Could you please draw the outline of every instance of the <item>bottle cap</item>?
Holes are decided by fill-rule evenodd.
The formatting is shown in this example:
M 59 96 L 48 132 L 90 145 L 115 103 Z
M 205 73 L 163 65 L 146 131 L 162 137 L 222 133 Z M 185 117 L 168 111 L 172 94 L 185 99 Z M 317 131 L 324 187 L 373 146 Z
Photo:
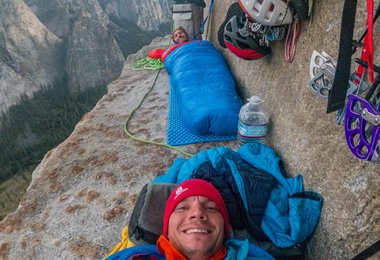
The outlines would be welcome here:
M 264 100 L 263 100 L 258 96 L 253 96 L 249 98 L 246 100 L 250 103 L 255 104 L 259 104 L 264 102 Z

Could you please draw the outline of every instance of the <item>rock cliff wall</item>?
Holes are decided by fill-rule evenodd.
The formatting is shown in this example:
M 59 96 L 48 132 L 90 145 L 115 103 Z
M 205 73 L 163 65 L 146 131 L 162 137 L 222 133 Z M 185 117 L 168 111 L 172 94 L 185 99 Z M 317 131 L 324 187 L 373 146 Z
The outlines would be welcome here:
M 84 1 L 70 0 L 61 1 L 31 0 L 24 0 L 8 1 L 2 0 L 0 14 L 0 67 L 1 71 L 0 86 L 0 110 L 6 110 L 9 106 L 18 102 L 22 94 L 30 96 L 43 85 L 48 85 L 67 75 L 69 87 L 73 92 L 98 85 L 107 84 L 118 77 L 121 71 L 124 60 L 123 53 L 129 54 L 151 40 L 157 34 L 149 31 L 167 30 L 168 26 L 161 28 L 163 24 L 168 25 L 170 18 L 169 1 L 139 1 L 135 2 L 123 1 L 101 1 L 102 7 L 97 0 Z M 115 21 L 110 21 L 108 15 L 112 15 Z M 112 12 L 115 7 L 118 13 Z
M 138 26 L 145 31 L 155 31 L 159 30 L 161 25 L 167 23 L 171 23 L 171 13 L 170 8 L 173 2 L 172 0 L 147 0 L 143 2 L 138 0 L 99 0 L 100 4 L 108 15 L 113 15 L 120 19 L 125 19 Z
M 54 149 L 48 152 L 43 160 L 33 173 L 32 181 L 16 212 L 10 214 L 0 222 L 0 259 L 101 259 L 120 239 L 120 233 L 124 225 L 128 223 L 136 198 L 143 185 L 156 176 L 165 173 L 176 157 L 183 157 L 178 152 L 165 148 L 135 141 L 127 137 L 123 130 L 126 120 L 141 101 L 155 80 L 156 72 L 147 70 L 141 71 L 134 71 L 129 68 L 130 63 L 146 55 L 149 50 L 167 45 L 168 38 L 159 38 L 135 55 L 129 57 L 119 78 L 108 86 L 108 94 L 101 99 L 93 110 L 83 117 L 69 138 Z M 157 141 L 166 142 L 166 121 L 169 86 L 169 77 L 163 69 L 159 75 L 153 89 L 148 95 L 141 107 L 134 115 L 129 125 L 129 131 L 139 137 Z M 191 153 L 195 153 L 219 145 L 235 146 L 234 142 L 220 142 L 189 145 L 183 149 Z
M 22 1 L 16 1 L 2 1 L 0 21 L 2 30 L 1 35 L 2 40 L 0 49 L 7 55 L 0 60 L 0 66 L 5 69 L 0 80 L 0 103 L 3 110 L 19 101 L 20 95 L 25 94 L 30 96 L 43 85 L 50 85 L 57 79 L 61 80 L 63 76 L 67 75 L 69 87 L 74 91 L 102 84 L 107 84 L 119 76 L 124 59 L 119 47 L 108 27 L 108 18 L 102 10 L 96 1 L 66 1 L 60 3 L 60 7 L 50 14 L 55 19 L 49 20 L 48 26 L 57 23 L 53 29 L 57 29 L 58 35 L 45 26 L 37 17 L 33 10 Z M 50 2 L 46 7 L 53 6 Z
M 48 84 L 56 78 L 61 78 L 63 74 L 60 69 L 64 64 L 64 60 L 63 41 L 47 29 L 35 16 L 31 9 L 21 0 L 10 1 L 2 0 L 0 2 L 0 103 L 0 111 L 5 109 L 11 104 L 18 102 L 21 94 L 30 95 L 41 87 L 40 85 Z
M 108 29 L 109 19 L 100 6 L 97 1 L 93 1 L 86 1 L 85 4 L 81 1 L 68 1 L 71 8 L 70 23 L 70 33 L 66 39 L 67 41 L 66 63 L 65 70 L 69 76 L 69 88 L 74 91 L 85 88 L 93 87 L 95 85 L 103 85 L 107 84 L 119 76 L 123 65 L 124 59 L 119 46 L 115 40 L 113 33 Z
M 7 259 L 99 259 L 118 241 L 122 227 L 127 224 L 137 195 L 143 185 L 157 175 L 164 173 L 180 154 L 171 150 L 142 143 L 126 138 L 123 128 L 126 119 L 139 103 L 154 81 L 156 73 L 149 71 L 131 71 L 127 64 L 145 55 L 147 51 L 167 44 L 167 39 L 158 39 L 127 61 L 120 78 L 110 84 L 108 94 L 99 101 L 96 107 L 81 120 L 70 137 L 60 145 L 48 153 L 33 174 L 33 180 L 16 212 L 9 215 L 0 223 L 0 258 Z M 224 49 L 220 49 L 228 61 L 239 85 L 239 89 L 245 98 L 253 94 L 262 95 L 271 113 L 271 126 L 268 143 L 275 148 L 284 160 L 287 171 L 290 175 L 302 174 L 306 188 L 323 194 L 324 202 L 321 219 L 316 231 L 308 245 L 310 259 L 350 259 L 376 241 L 380 232 L 379 196 L 380 191 L 379 166 L 356 159 L 347 149 L 343 128 L 335 124 L 335 114 L 325 114 L 326 103 L 314 96 L 308 88 L 310 56 L 313 50 L 324 51 L 336 57 L 339 38 L 342 3 L 337 0 L 316 1 L 312 20 L 304 22 L 297 48 L 296 59 L 289 65 L 283 59 L 283 42 L 275 43 L 272 47 L 273 54 L 259 61 L 246 61 L 239 59 Z M 129 130 L 141 137 L 165 142 L 167 100 L 169 79 L 166 73 L 161 71 L 155 86 L 131 121 Z M 220 0 L 215 5 L 207 36 L 217 45 L 217 31 L 229 6 L 234 1 Z M 182 147 L 190 153 L 199 152 L 211 147 L 223 145 L 236 148 L 235 142 L 197 144 Z M 358 32 L 364 29 L 365 8 L 361 5 L 358 11 Z
M 309 79 L 309 65 L 313 50 L 324 51 L 337 59 L 343 1 L 326 0 L 322 1 L 309 1 L 314 3 L 312 19 L 304 21 L 297 46 L 295 60 L 290 65 L 284 61 L 284 41 L 272 44 L 272 54 L 260 60 L 254 61 L 246 61 L 238 58 L 218 45 L 217 32 L 226 15 L 228 8 L 234 1 L 223 0 L 215 2 L 208 36 L 220 49 L 228 61 L 238 83 L 242 96 L 259 95 L 265 100 L 265 104 L 271 113 L 271 126 L 268 143 L 278 151 L 284 159 L 288 171 L 293 174 L 299 173 L 303 175 L 306 188 L 320 192 L 324 198 L 322 215 L 318 228 L 309 244 L 311 259 L 350 259 L 379 239 L 380 229 L 380 178 L 380 166 L 359 160 L 350 153 L 345 140 L 344 127 L 335 123 L 335 113 L 326 114 L 327 103 L 314 95 L 307 86 Z M 355 32 L 356 40 L 364 30 L 367 15 L 365 2 L 358 1 Z M 375 26 L 375 40 L 377 64 L 380 63 L 379 49 L 380 45 L 380 25 L 379 20 Z M 351 69 L 356 69 L 355 63 Z M 360 58 L 360 51 L 356 54 Z M 375 1 L 375 5 L 380 1 Z

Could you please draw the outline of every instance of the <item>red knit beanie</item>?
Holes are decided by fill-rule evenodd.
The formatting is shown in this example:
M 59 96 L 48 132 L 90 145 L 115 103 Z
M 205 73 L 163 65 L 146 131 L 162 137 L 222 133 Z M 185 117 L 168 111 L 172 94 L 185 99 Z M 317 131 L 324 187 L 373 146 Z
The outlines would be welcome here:
M 182 201 L 187 198 L 193 196 L 201 196 L 206 197 L 212 201 L 216 204 L 224 220 L 224 237 L 227 238 L 230 236 L 230 225 L 229 221 L 228 212 L 223 199 L 218 190 L 210 183 L 204 180 L 200 179 L 193 179 L 189 180 L 185 180 L 182 184 L 178 185 L 170 195 L 167 201 L 164 214 L 163 223 L 163 230 L 162 235 L 167 237 L 168 231 L 168 227 L 169 219 L 176 206 Z

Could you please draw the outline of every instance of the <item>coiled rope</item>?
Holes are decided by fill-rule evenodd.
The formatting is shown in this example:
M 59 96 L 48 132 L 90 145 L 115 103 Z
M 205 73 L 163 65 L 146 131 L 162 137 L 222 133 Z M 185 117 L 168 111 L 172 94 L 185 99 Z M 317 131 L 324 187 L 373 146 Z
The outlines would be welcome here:
M 130 68 L 133 70 L 156 70 L 164 68 L 164 64 L 162 63 L 161 59 L 155 59 L 148 57 L 141 59 L 130 65 Z

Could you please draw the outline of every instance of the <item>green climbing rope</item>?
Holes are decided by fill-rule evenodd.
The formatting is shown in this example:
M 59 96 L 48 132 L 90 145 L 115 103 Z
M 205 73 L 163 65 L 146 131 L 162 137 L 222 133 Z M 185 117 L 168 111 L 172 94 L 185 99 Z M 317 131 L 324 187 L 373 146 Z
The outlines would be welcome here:
M 162 63 L 161 59 L 155 59 L 148 57 L 141 59 L 130 65 L 130 67 L 134 70 L 158 70 L 164 68 L 164 64 Z
M 194 155 L 189 153 L 188 153 L 176 147 L 159 142 L 147 140 L 147 139 L 140 138 L 133 135 L 128 131 L 128 125 L 130 120 L 133 116 L 135 112 L 139 109 L 143 102 L 146 98 L 150 92 L 153 88 L 160 72 L 160 70 L 159 70 L 156 75 L 156 76 L 152 85 L 146 93 L 143 98 L 139 104 L 132 112 L 128 118 L 125 124 L 124 130 L 127 135 L 132 139 L 138 141 L 150 144 L 162 146 L 172 149 L 173 149 L 187 157 L 191 157 Z
M 130 66 L 133 70 L 158 70 L 152 85 L 151 86 L 145 94 L 138 106 L 133 110 L 126 121 L 124 128 L 125 133 L 129 136 L 128 137 L 134 140 L 145 143 L 150 144 L 161 146 L 168 148 L 173 149 L 187 157 L 191 157 L 195 155 L 186 152 L 176 147 L 159 142 L 149 140 L 137 137 L 131 134 L 128 130 L 128 125 L 135 112 L 138 110 L 150 92 L 153 88 L 157 80 L 159 74 L 161 70 L 164 66 L 161 60 L 162 59 L 154 59 L 147 57 L 145 58 L 137 61 Z M 170 44 L 170 42 L 169 41 L 168 48 Z

